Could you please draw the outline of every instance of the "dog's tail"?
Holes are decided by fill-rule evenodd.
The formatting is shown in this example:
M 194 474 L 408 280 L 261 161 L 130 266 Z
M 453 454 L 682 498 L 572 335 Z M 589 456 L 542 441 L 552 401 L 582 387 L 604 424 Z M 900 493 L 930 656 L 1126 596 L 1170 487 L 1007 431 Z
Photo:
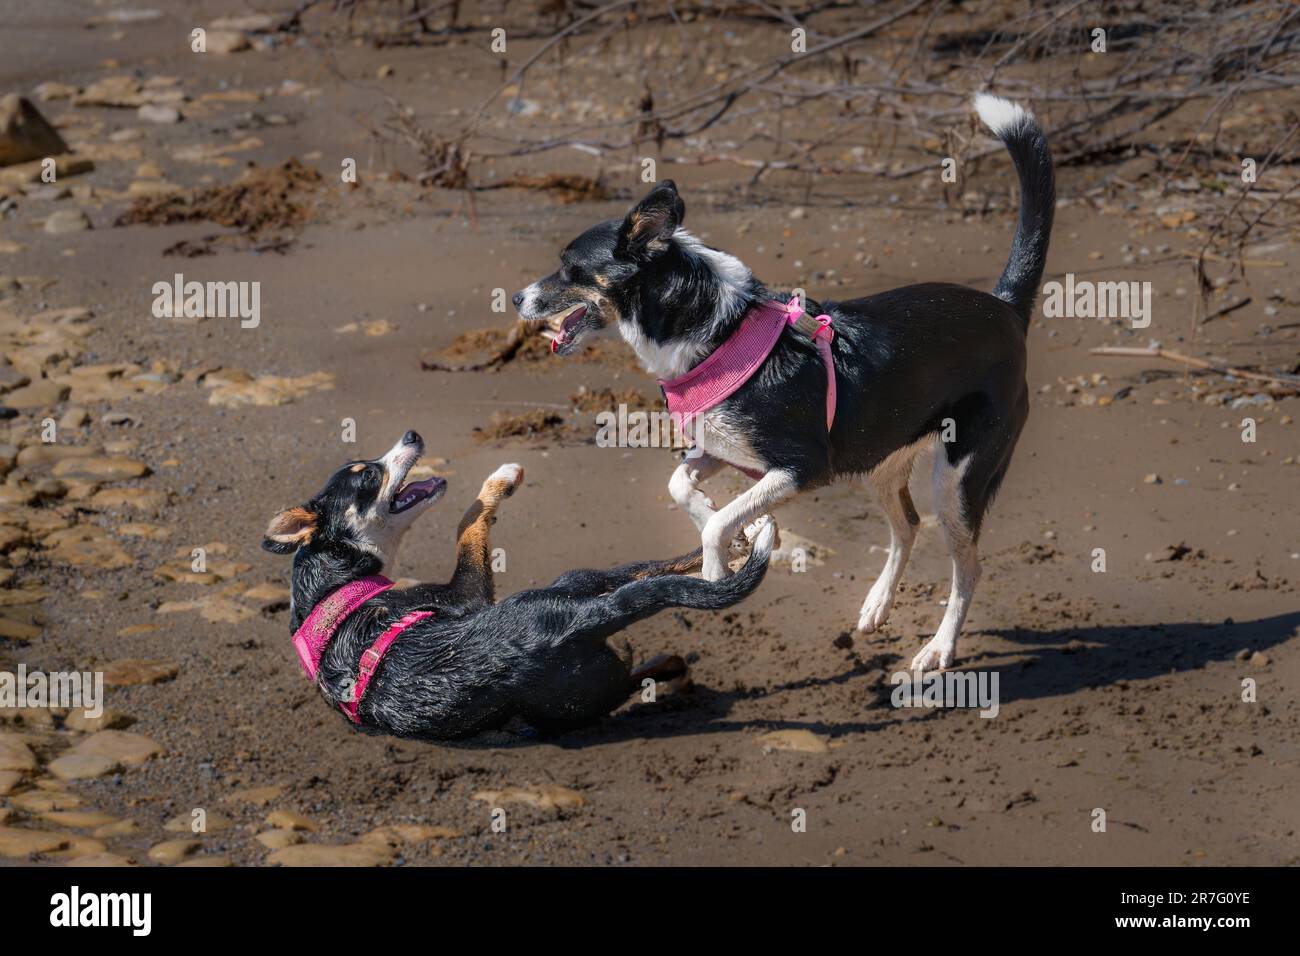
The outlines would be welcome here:
M 1053 165 L 1045 134 L 1031 112 L 1019 105 L 998 97 L 981 93 L 975 97 L 974 106 L 981 119 L 1006 146 L 1017 170 L 1020 186 L 1020 218 L 1007 264 L 992 294 L 1014 306 L 1028 330 L 1029 318 L 1045 265 L 1054 213 L 1055 193 Z
M 769 519 L 759 531 L 746 564 L 734 576 L 715 582 L 674 574 L 650 577 L 625 584 L 603 597 L 598 621 L 592 622 L 596 629 L 582 628 L 590 633 L 610 634 L 669 607 L 715 610 L 732 606 L 751 594 L 763 580 L 769 564 L 777 530 L 774 520 Z

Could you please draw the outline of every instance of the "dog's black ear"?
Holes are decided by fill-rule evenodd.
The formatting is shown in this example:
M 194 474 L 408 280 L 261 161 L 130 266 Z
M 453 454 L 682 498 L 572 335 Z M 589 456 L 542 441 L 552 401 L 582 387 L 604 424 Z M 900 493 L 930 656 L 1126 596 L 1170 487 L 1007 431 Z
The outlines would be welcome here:
M 684 220 L 685 206 L 672 180 L 665 180 L 653 188 L 627 215 L 620 230 L 618 248 L 620 254 L 633 258 L 645 258 L 653 255 L 667 247 L 667 241 Z
M 261 546 L 269 552 L 280 554 L 291 554 L 299 547 L 310 541 L 318 526 L 318 514 L 304 507 L 294 507 L 281 512 L 272 518 Z

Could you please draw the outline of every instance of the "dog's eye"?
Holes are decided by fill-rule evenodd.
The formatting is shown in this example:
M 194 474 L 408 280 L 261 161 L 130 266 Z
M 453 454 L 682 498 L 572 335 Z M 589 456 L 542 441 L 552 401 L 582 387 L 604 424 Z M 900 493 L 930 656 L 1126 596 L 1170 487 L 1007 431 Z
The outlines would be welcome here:
M 363 485 L 369 487 L 378 484 L 380 477 L 380 471 L 377 466 L 371 465 L 364 470 L 362 477 L 362 481 Z

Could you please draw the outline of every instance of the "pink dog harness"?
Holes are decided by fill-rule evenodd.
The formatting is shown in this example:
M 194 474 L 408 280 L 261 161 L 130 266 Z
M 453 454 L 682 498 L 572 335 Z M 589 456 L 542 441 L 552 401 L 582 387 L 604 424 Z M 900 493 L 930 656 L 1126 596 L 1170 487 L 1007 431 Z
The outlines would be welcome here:
M 784 305 L 773 301 L 758 303 L 747 311 L 736 331 L 716 350 L 703 361 L 685 374 L 670 380 L 660 380 L 670 414 L 685 432 L 686 423 L 716 406 L 740 388 L 764 362 L 787 326 L 795 326 L 812 339 L 822 358 L 827 375 L 826 421 L 828 433 L 834 421 L 836 405 L 836 379 L 831 348 L 833 333 L 830 316 L 824 313 L 814 319 L 808 316 L 797 298 Z
M 323 599 L 311 612 L 294 634 L 293 643 L 304 671 L 314 683 L 317 679 L 321 657 L 329 641 L 342 623 L 363 604 L 395 586 L 393 582 L 384 577 L 376 575 L 361 578 L 344 585 Z M 353 723 L 360 723 L 357 711 L 360 700 L 388 648 L 402 632 L 414 624 L 433 615 L 431 611 L 412 611 L 389 627 L 361 656 L 357 678 L 353 688 L 352 700 L 339 702 L 340 707 Z

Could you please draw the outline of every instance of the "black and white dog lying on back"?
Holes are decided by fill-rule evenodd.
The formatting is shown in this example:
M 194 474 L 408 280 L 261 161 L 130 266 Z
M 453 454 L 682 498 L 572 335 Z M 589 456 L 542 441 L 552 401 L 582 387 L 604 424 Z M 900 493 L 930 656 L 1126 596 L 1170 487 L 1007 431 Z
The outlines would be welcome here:
M 831 348 L 837 393 L 833 426 L 827 427 L 827 371 L 811 338 L 787 329 L 748 381 L 692 423 L 694 447 L 670 479 L 670 494 L 702 532 L 704 578 L 713 582 L 726 577 L 729 545 L 745 525 L 795 494 L 847 476 L 866 476 L 881 498 L 892 531 L 888 559 L 862 607 L 857 627 L 868 633 L 886 622 L 919 522 L 908 488 L 913 459 L 945 432 L 932 472 L 935 506 L 952 556 L 953 586 L 939 631 L 912 660 L 913 669 L 950 667 L 980 571 L 976 547 L 986 509 L 1002 481 L 1027 414 L 1026 341 L 1031 309 L 1045 263 L 1055 203 L 1053 165 L 1045 135 L 1031 113 L 1006 100 L 980 94 L 974 108 L 1011 153 L 1021 184 L 1020 220 L 1008 263 L 992 294 L 947 283 L 917 284 L 846 302 L 805 303 L 809 314 L 829 313 L 834 335 Z M 767 300 L 789 301 L 790 296 L 770 293 L 738 258 L 703 244 L 683 228 L 684 204 L 671 180 L 655 187 L 622 221 L 610 220 L 586 230 L 561 252 L 561 268 L 513 296 L 522 319 L 549 321 L 556 354 L 571 354 L 588 334 L 614 323 L 646 370 L 662 380 L 679 378 L 729 342 L 747 316 Z M 697 486 L 728 463 L 760 476 L 750 490 L 719 509 Z
M 431 739 L 457 738 L 501 727 L 517 716 L 542 732 L 561 732 L 593 721 L 620 705 L 649 678 L 662 681 L 686 672 L 682 658 L 668 657 L 632 670 L 628 656 L 605 643 L 618 631 L 667 607 L 718 609 L 733 605 L 751 593 L 764 577 L 775 535 L 775 522 L 767 522 L 748 561 L 735 577 L 717 584 L 686 576 L 700 567 L 700 551 L 670 560 L 629 564 L 609 571 L 579 570 L 565 573 L 546 588 L 524 591 L 495 604 L 489 529 L 500 503 L 522 483 L 523 468 L 509 463 L 490 475 L 459 525 L 456 568 L 450 582 L 384 590 L 347 613 L 329 612 L 314 669 L 320 691 L 367 732 Z M 413 520 L 446 491 L 443 478 L 406 482 L 424 447 L 421 436 L 409 431 L 383 458 L 345 464 L 307 504 L 278 513 L 271 521 L 263 541 L 265 550 L 293 556 L 291 628 L 299 634 L 310 617 L 348 588 L 384 574 Z M 367 649 L 398 623 L 416 618 L 368 662 Z M 367 663 L 374 674 L 364 683 L 357 677 Z

